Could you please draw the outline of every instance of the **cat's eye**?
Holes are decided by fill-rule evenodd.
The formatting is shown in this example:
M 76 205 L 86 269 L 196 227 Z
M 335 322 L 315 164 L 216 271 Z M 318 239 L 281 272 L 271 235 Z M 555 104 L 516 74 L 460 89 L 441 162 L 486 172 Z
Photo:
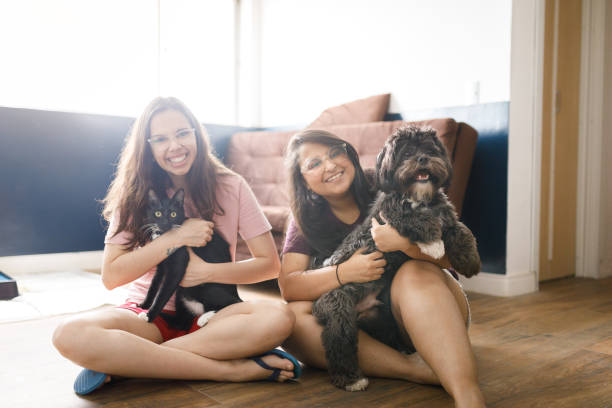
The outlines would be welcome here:
M 160 211 L 155 211 L 154 215 L 158 218 L 162 216 L 162 212 Z
M 173 219 L 174 218 L 177 216 L 177 213 L 173 211 L 173 212 L 170 213 L 170 215 Z

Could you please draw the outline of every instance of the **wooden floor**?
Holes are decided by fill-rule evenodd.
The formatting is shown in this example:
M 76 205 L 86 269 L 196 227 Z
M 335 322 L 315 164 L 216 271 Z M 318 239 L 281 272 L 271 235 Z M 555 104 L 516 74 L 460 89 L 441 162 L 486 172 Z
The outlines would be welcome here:
M 482 388 L 489 407 L 612 407 L 612 280 L 567 279 L 543 284 L 539 293 L 510 298 L 502 298 L 471 294 L 473 321 L 470 334 L 477 358 Z M 72 390 L 72 384 L 79 368 L 62 358 L 51 346 L 51 333 L 62 317 L 55 317 L 30 321 L 0 324 L 0 406 L 7 407 L 297 407 L 452 407 L 452 401 L 442 388 L 384 379 L 372 379 L 367 391 L 359 393 L 343 392 L 330 385 L 325 372 L 306 368 L 300 382 L 295 384 L 250 383 L 240 384 L 201 382 L 129 380 L 107 386 L 85 398 L 77 397 Z

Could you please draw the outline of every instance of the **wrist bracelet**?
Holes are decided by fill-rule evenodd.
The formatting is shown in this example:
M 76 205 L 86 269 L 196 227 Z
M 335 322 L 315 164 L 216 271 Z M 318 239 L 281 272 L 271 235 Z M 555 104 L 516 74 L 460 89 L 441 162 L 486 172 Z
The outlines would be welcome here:
M 336 268 L 335 271 L 338 283 L 342 286 L 343 284 L 340 279 L 339 276 L 338 270 L 339 266 L 339 264 L 336 264 Z

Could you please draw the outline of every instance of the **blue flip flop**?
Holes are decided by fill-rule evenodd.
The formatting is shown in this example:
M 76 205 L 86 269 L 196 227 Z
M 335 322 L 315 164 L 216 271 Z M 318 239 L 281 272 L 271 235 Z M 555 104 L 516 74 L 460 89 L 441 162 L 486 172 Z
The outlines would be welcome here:
M 297 380 L 301 375 L 302 369 L 300 364 L 296 358 L 290 354 L 282 350 L 277 349 L 273 349 L 261 355 L 254 357 L 249 358 L 256 362 L 260 366 L 265 369 L 273 371 L 273 372 L 265 381 L 277 381 L 278 377 L 280 374 L 281 369 L 272 367 L 265 363 L 261 358 L 268 355 L 276 355 L 284 359 L 286 359 L 292 362 L 294 367 L 293 371 L 294 377 L 290 380 Z
M 74 383 L 74 390 L 76 394 L 81 395 L 87 395 L 95 390 L 103 384 L 107 376 L 107 374 L 84 368 L 78 375 Z

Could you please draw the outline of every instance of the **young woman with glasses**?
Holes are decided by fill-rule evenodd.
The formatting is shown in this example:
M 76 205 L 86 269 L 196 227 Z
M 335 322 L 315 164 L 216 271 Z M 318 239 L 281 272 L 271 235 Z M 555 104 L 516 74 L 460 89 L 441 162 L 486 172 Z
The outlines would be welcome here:
M 361 168 L 357 154 L 353 147 L 329 132 L 318 130 L 306 130 L 294 136 L 288 146 L 287 155 L 293 218 L 289 224 L 284 245 L 279 284 L 283 295 L 296 315 L 295 330 L 283 345 L 306 364 L 322 368 L 326 366 L 325 352 L 321 340 L 322 329 L 311 314 L 312 302 L 328 291 L 350 282 L 367 282 L 377 279 L 382 275 L 385 262 L 381 252 L 366 254 L 359 250 L 347 261 L 336 266 L 321 267 L 322 261 L 328 257 L 352 229 L 362 222 L 375 195 L 370 180 Z M 450 267 L 446 258 L 434 260 L 422 254 L 418 247 L 402 236 L 391 226 L 378 224 L 373 218 L 372 234 L 378 250 L 386 252 L 401 250 L 413 259 L 403 264 L 396 273 L 389 292 L 381 295 L 386 306 L 382 311 L 391 315 L 404 343 L 399 351 L 378 341 L 363 331 L 359 332 L 358 358 L 365 375 L 400 379 L 425 384 L 440 384 L 454 397 L 457 407 L 484 407 L 483 397 L 478 385 L 475 361 L 467 333 L 469 321 L 469 305 L 458 281 L 445 269 Z
M 123 305 L 79 315 L 60 324 L 53 336 L 54 346 L 66 357 L 84 368 L 75 381 L 74 388 L 79 395 L 88 394 L 116 376 L 127 377 L 230 381 L 270 380 L 281 381 L 297 377 L 300 372 L 299 363 L 289 354 L 276 348 L 290 333 L 294 324 L 294 315 L 284 304 L 238 302 L 217 312 L 203 328 L 195 324 L 187 331 L 173 330 L 161 316 L 150 323 L 137 317 L 142 310 L 137 306 L 145 297 L 157 265 L 169 256 L 175 248 L 204 246 L 210 241 L 214 228 L 227 241 L 234 257 L 238 233 L 245 239 L 253 257 L 237 263 L 206 263 L 189 249 L 190 259 L 182 285 L 187 287 L 209 282 L 244 284 L 275 278 L 279 274 L 280 263 L 270 231 L 271 227 L 261 211 L 252 192 L 242 178 L 225 167 L 212 153 L 206 133 L 191 111 L 176 98 L 155 98 L 135 121 L 123 148 L 115 177 L 104 201 L 104 216 L 110 223 L 105 240 L 101 280 L 109 290 L 129 283 L 127 302 Z M 149 188 L 170 196 L 181 187 L 185 192 L 185 212 L 189 218 L 177 229 L 170 230 L 151 242 L 147 239 L 143 226 Z M 170 313 L 174 310 L 174 296 L 163 309 Z

